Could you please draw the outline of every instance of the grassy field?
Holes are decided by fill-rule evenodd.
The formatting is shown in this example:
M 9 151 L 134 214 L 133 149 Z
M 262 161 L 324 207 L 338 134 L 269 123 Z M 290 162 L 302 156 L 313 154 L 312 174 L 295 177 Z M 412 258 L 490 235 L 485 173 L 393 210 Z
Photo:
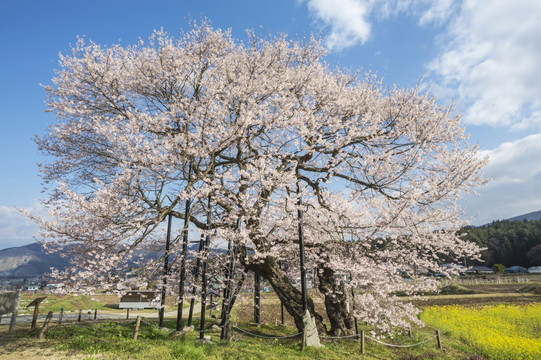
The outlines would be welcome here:
M 36 339 L 39 330 L 29 331 L 28 326 L 20 327 L 12 336 L 0 335 L 0 358 L 7 360 L 25 358 L 39 359 L 53 358 L 108 359 L 267 359 L 392 359 L 407 360 L 420 359 L 467 360 L 480 359 L 475 353 L 475 349 L 451 338 L 444 340 L 444 349 L 438 349 L 431 333 L 415 332 L 412 338 L 402 335 L 391 340 L 396 344 L 413 344 L 429 339 L 430 341 L 418 347 L 402 349 L 390 348 L 368 341 L 366 345 L 366 355 L 361 355 L 359 342 L 352 340 L 323 340 L 325 348 L 307 348 L 304 352 L 300 352 L 300 344 L 298 339 L 277 340 L 256 338 L 234 331 L 231 342 L 219 342 L 219 331 L 208 331 L 212 339 L 211 345 L 197 341 L 199 333 L 191 333 L 179 338 L 173 338 L 169 336 L 170 331 L 158 329 L 156 320 L 147 320 L 142 323 L 137 341 L 133 339 L 134 321 L 105 321 L 73 325 L 51 326 L 44 341 Z M 239 327 L 257 334 L 289 335 L 296 333 L 296 328 L 271 325 L 258 326 L 252 323 L 237 323 Z M 168 320 L 164 325 L 170 329 L 174 328 L 174 320 Z
M 125 309 L 118 309 L 119 297 L 116 295 L 96 294 L 90 295 L 62 295 L 39 293 L 35 294 L 23 293 L 20 300 L 18 313 L 21 315 L 33 313 L 34 307 L 27 307 L 28 304 L 37 297 L 47 297 L 39 304 L 39 315 L 46 315 L 50 310 L 57 314 L 62 308 L 66 312 L 77 312 L 79 309 L 84 311 L 98 309 L 100 313 L 125 313 Z M 172 296 L 166 297 L 166 311 L 170 311 L 175 310 L 177 306 Z M 146 309 L 148 310 L 137 310 L 138 313 L 155 313 L 156 310 Z
M 34 306 L 27 308 L 27 305 L 36 298 L 46 296 L 46 299 L 40 303 L 40 313 L 46 314 L 48 311 L 59 312 L 61 308 L 65 311 L 76 311 L 80 309 L 84 310 L 91 309 L 105 309 L 106 304 L 93 297 L 85 295 L 76 295 L 78 296 L 68 295 L 42 294 L 30 294 L 24 293 L 21 297 L 19 304 L 19 314 L 29 314 L 33 312 Z
M 476 318 L 475 311 L 487 304 L 516 304 L 511 307 L 502 307 L 499 313 L 504 314 L 514 309 L 538 309 L 526 316 L 509 317 L 512 324 L 517 325 L 521 320 L 538 313 L 539 305 L 523 306 L 524 302 L 541 304 L 541 295 L 536 294 L 540 284 L 529 284 L 526 292 L 523 284 L 463 284 L 450 288 L 447 295 L 428 296 L 426 301 L 421 304 L 425 309 L 422 319 L 429 325 L 422 329 L 414 329 L 412 338 L 401 332 L 392 339 L 381 339 L 389 344 L 404 345 L 426 342 L 419 346 L 404 348 L 387 347 L 369 340 L 366 343 L 366 354 L 361 356 L 359 343 L 356 339 L 344 340 L 323 339 L 324 348 L 317 349 L 309 348 L 301 352 L 299 339 L 260 339 L 234 330 L 231 342 L 219 342 L 219 332 L 210 330 L 215 320 L 208 318 L 208 333 L 212 338 L 212 344 L 197 342 L 198 333 L 191 333 L 175 339 L 169 335 L 175 326 L 175 319 L 167 319 L 165 326 L 171 330 L 161 330 L 157 328 L 157 320 L 146 318 L 142 324 L 138 340 L 132 340 L 135 322 L 126 320 L 71 323 L 60 326 L 52 323 L 43 341 L 37 339 L 38 330 L 31 332 L 28 324 L 18 324 L 13 335 L 7 335 L 7 325 L 6 316 L 0 327 L 0 359 L 18 359 L 22 358 L 43 359 L 262 359 L 384 359 L 407 360 L 436 359 L 471 360 L 498 359 L 491 350 L 479 344 L 490 344 L 503 332 L 513 332 L 525 338 L 540 336 L 539 327 L 523 325 L 509 330 L 501 319 L 494 324 L 489 321 L 492 315 Z M 262 294 L 262 326 L 251 323 L 253 312 L 251 293 L 241 297 L 234 309 L 233 318 L 237 327 L 262 335 L 284 336 L 296 333 L 292 320 L 286 313 L 285 325 L 280 325 L 280 304 L 273 292 Z M 114 299 L 106 296 L 76 297 L 63 297 L 56 299 L 52 296 L 40 308 L 40 313 L 46 313 L 49 308 L 53 309 L 56 300 L 63 301 L 66 309 L 80 307 L 79 301 L 97 301 L 101 306 L 102 311 L 114 311 Z M 456 330 L 457 326 L 444 320 L 459 318 L 460 309 L 469 309 L 469 321 L 482 325 L 486 323 L 488 337 L 484 338 L 472 333 L 461 333 Z M 436 327 L 442 331 L 443 349 L 438 349 L 434 335 Z M 433 307 L 449 303 L 468 305 L 448 308 Z M 321 299 L 315 298 L 316 308 L 322 310 Z M 100 308 L 94 303 L 90 307 L 85 302 L 83 308 Z M 452 315 L 447 317 L 444 311 L 450 311 Z M 521 357 L 504 357 L 511 359 L 521 359 Z M 538 325 L 541 321 L 535 317 Z M 480 339 L 477 343 L 472 338 Z

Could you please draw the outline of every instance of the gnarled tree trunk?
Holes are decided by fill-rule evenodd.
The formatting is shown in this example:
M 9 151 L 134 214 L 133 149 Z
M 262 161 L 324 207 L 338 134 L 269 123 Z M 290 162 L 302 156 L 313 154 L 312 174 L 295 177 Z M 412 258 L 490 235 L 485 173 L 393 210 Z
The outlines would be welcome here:
M 355 330 L 355 325 L 354 318 L 352 314 L 352 309 L 348 312 L 348 301 L 352 300 L 348 296 L 343 280 L 335 278 L 335 272 L 330 268 L 322 264 L 319 268 L 318 274 L 319 284 L 319 291 L 324 295 L 326 312 L 331 324 L 331 334 L 334 336 L 339 336 L 353 334 Z
M 245 264 L 246 268 L 257 273 L 267 279 L 271 285 L 289 314 L 294 318 L 294 321 L 300 332 L 303 327 L 302 315 L 303 317 L 302 297 L 301 292 L 291 284 L 290 280 L 285 275 L 274 258 L 268 257 L 262 259 L 258 259 L 258 263 L 249 263 Z M 315 311 L 313 300 L 308 296 L 308 309 L 310 313 L 314 318 L 319 332 L 324 333 L 326 329 L 323 323 L 323 317 Z

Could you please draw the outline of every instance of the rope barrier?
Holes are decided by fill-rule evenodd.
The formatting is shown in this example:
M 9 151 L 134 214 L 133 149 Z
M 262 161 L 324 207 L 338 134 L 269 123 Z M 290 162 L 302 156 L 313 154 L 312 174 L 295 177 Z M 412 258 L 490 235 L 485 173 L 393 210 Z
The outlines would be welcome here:
M 414 331 L 422 334 L 429 335 L 429 336 L 433 334 L 431 333 L 429 333 L 424 331 L 418 330 L 414 330 Z
M 343 339 L 357 337 L 361 335 L 353 334 L 353 335 L 339 336 L 333 336 L 319 335 L 320 338 L 337 339 Z
M 232 328 L 238 331 L 257 338 L 268 339 L 272 339 L 276 340 L 281 339 L 295 338 L 301 336 L 302 332 L 290 335 L 282 336 L 266 335 L 262 335 L 248 331 L 237 326 L 233 324 Z M 403 345 L 386 343 L 379 340 L 366 335 L 364 335 L 365 338 L 385 346 L 397 348 L 407 348 L 421 345 L 439 337 L 435 335 L 425 340 L 415 344 L 409 344 Z M 320 335 L 319 337 L 323 339 L 343 339 L 358 338 L 360 334 L 352 334 L 354 335 L 336 336 L 332 336 Z M 141 323 L 160 329 L 160 327 L 141 318 Z M 216 331 L 216 329 L 209 328 L 202 331 L 207 332 Z M 416 329 L 417 332 L 429 335 L 431 335 L 427 333 Z M 134 323 L 134 321 L 132 321 L 122 325 L 130 325 Z M 215 324 L 213 325 L 219 328 L 223 328 L 224 326 Z M 196 332 L 202 332 L 199 330 L 193 330 Z
M 159 326 L 156 325 L 146 321 L 141 318 L 141 323 L 143 323 L 154 327 L 159 329 Z
M 369 339 L 380 344 L 391 347 L 401 348 L 405 348 L 417 346 L 423 344 L 432 340 L 437 337 L 436 335 L 428 339 L 418 343 L 414 344 L 402 345 L 390 344 L 386 343 L 365 335 L 365 338 Z
M 231 327 L 239 331 L 255 337 L 269 339 L 279 339 L 294 338 L 299 336 L 302 335 L 302 332 L 293 335 L 281 336 L 275 336 L 261 335 L 254 333 L 248 331 L 240 328 L 236 326 L 233 326 Z
M 164 328 L 160 328 L 159 326 L 152 323 L 146 321 L 142 318 L 140 322 L 151 326 L 158 329 L 166 329 Z M 204 333 L 208 332 L 217 331 L 217 330 L 211 328 L 203 330 Z M 194 333 L 199 333 L 202 331 L 195 329 L 194 328 Z M 220 328 L 223 328 L 223 326 L 215 324 L 212 326 L 216 326 Z M 136 322 L 131 322 L 131 324 L 134 324 Z
M 204 333 L 209 332 L 217 331 L 217 330 L 210 328 L 203 330 Z M 216 326 L 220 328 L 221 329 L 223 329 L 223 326 L 218 325 L 214 324 L 213 326 Z M 200 330 L 195 330 L 193 331 L 199 333 L 202 331 Z

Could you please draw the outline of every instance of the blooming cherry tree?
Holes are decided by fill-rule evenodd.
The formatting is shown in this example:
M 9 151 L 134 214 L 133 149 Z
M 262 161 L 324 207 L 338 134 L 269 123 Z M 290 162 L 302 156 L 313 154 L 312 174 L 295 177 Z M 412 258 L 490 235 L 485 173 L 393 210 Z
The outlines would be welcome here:
M 461 194 L 483 183 L 480 171 L 486 160 L 479 156 L 477 147 L 469 144 L 458 117 L 420 89 L 385 89 L 372 74 L 353 73 L 324 63 L 325 50 L 317 40 L 291 41 L 284 36 L 262 40 L 249 32 L 246 43 L 233 39 L 230 32 L 212 28 L 208 22 L 196 25 L 177 39 L 161 31 L 136 45 L 103 47 L 80 38 L 69 54 L 60 55 L 60 66 L 52 85 L 46 87 L 49 108 L 59 119 L 37 143 L 40 149 L 54 160 L 41 166 L 45 181 L 55 188 L 47 202 L 51 210 L 48 219 L 35 218 L 41 223 L 45 237 L 59 244 L 76 244 L 105 252 L 134 251 L 153 235 L 169 213 L 180 220 L 187 217 L 191 226 L 219 241 L 231 240 L 243 270 L 252 270 L 267 279 L 298 326 L 302 327 L 302 299 L 294 281 L 277 263 L 289 259 L 289 270 L 298 266 L 297 209 L 303 208 L 308 270 L 314 268 L 334 335 L 352 331 L 353 316 L 386 329 L 415 319 L 415 308 L 394 296 L 398 291 L 412 294 L 434 287 L 434 281 L 417 275 L 419 268 L 440 271 L 441 260 L 478 256 L 478 248 L 457 238 L 456 231 L 461 225 L 459 209 L 454 205 Z M 323 319 L 309 299 L 309 309 L 321 328 Z M 185 215 L 183 205 L 188 198 L 194 204 Z M 410 274 L 411 281 L 404 281 L 403 272 Z M 112 266 L 118 257 L 111 257 Z

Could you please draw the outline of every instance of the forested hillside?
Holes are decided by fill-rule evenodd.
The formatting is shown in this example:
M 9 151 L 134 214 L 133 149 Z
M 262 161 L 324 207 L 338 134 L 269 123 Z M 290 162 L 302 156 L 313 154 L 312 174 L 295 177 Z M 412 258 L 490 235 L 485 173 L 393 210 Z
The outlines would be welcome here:
M 482 253 L 487 265 L 491 266 L 496 263 L 500 263 L 509 266 L 519 265 L 527 267 L 534 266 L 541 266 L 541 221 L 515 221 L 506 220 L 502 221 L 496 221 L 492 223 L 481 227 L 469 228 L 464 230 L 466 238 L 475 242 L 482 247 L 489 248 Z

